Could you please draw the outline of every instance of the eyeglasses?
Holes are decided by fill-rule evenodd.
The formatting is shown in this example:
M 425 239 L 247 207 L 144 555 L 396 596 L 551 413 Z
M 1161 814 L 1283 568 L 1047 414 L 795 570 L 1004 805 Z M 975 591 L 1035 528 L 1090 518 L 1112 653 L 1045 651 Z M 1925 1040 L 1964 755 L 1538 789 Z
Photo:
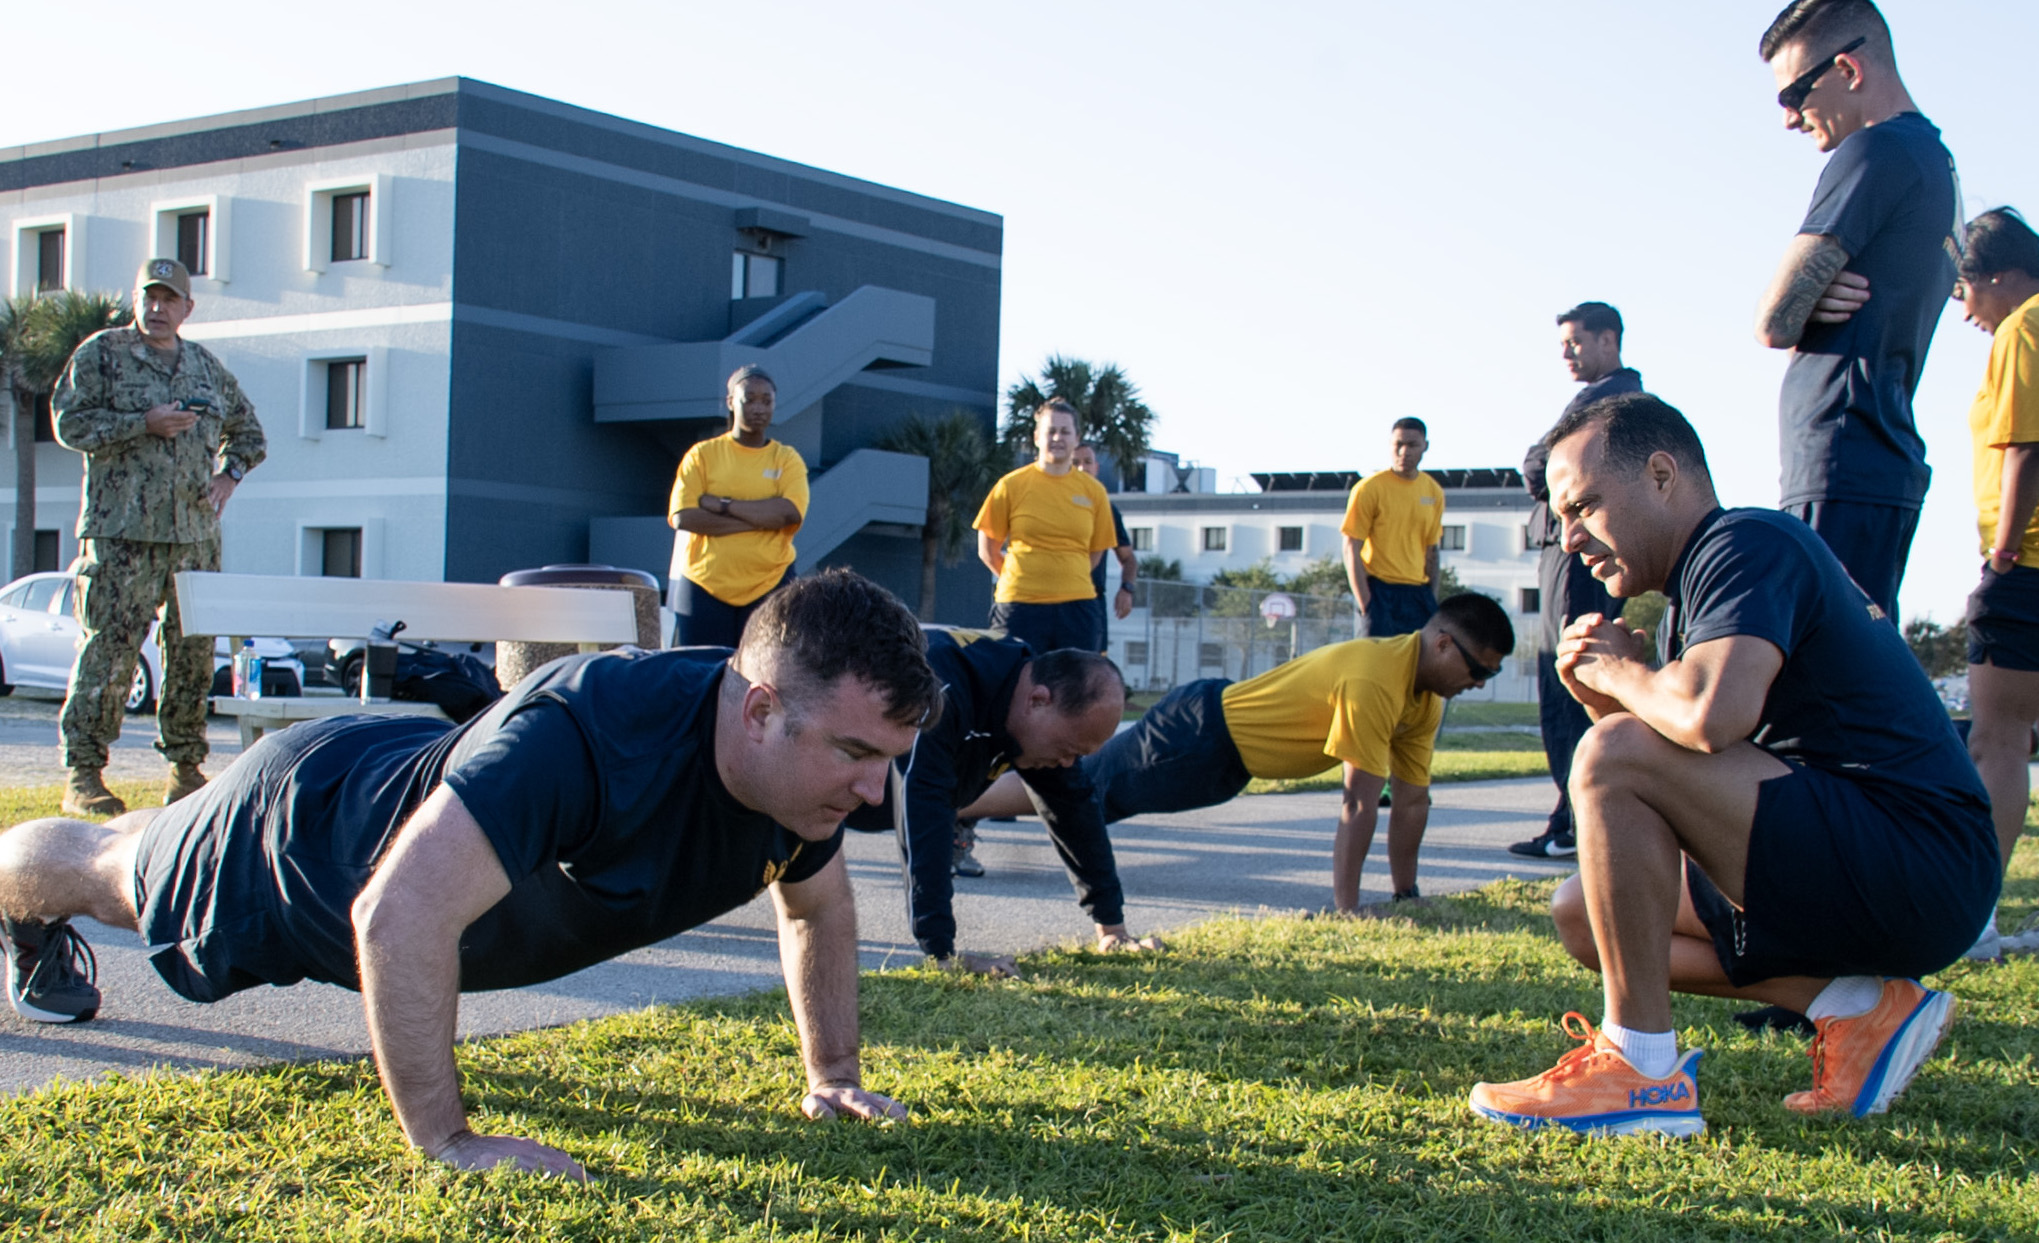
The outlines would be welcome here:
M 1496 678 L 1501 671 L 1498 666 L 1490 668 L 1479 663 L 1468 648 L 1450 630 L 1442 630 L 1445 635 L 1457 649 L 1465 663 L 1468 674 L 1474 682 L 1485 682 Z
M 1837 62 L 1839 57 L 1854 51 L 1866 43 L 1866 37 L 1859 37 L 1800 76 L 1778 93 L 1777 100 L 1781 108 L 1794 112 L 1801 111 L 1806 99 L 1821 77 Z

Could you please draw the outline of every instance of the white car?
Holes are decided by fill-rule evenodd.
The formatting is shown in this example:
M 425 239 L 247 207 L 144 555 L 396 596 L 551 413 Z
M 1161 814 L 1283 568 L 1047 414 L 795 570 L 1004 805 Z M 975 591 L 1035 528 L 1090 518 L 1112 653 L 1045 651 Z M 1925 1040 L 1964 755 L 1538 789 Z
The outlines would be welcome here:
M 30 574 L 0 589 L 0 695 L 20 686 L 67 692 L 82 628 L 75 618 L 75 574 L 65 571 Z M 300 695 L 305 671 L 294 649 L 281 639 L 255 638 L 255 647 L 264 660 L 264 694 Z M 151 623 L 125 703 L 127 713 L 143 713 L 153 710 L 162 674 L 155 622 Z M 215 639 L 215 693 L 227 693 L 217 685 L 220 671 L 231 667 L 227 637 Z

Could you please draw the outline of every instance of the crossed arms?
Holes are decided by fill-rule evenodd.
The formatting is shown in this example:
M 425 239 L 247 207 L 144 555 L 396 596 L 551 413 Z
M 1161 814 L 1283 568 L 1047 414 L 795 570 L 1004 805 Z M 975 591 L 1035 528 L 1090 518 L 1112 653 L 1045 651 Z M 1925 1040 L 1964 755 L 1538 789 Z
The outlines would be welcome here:
M 703 496 L 700 505 L 676 511 L 671 517 L 672 524 L 680 530 L 712 536 L 754 530 L 774 530 L 802 524 L 800 508 L 788 497 L 771 497 L 751 501 L 737 500 L 725 497 Z
M 583 1168 L 563 1153 L 522 1137 L 478 1135 L 468 1129 L 453 1052 L 460 980 L 459 941 L 466 928 L 510 892 L 511 884 L 491 843 L 456 795 L 442 785 L 411 816 L 352 909 L 367 1022 L 381 1077 L 400 1126 L 413 1146 L 460 1169 L 482 1169 L 505 1163 L 527 1170 L 583 1178 Z M 809 1088 L 801 1106 L 809 1116 L 904 1117 L 903 1106 L 862 1089 L 859 1082 L 855 917 L 844 863 L 839 855 L 806 882 L 774 884 L 782 964 L 801 1041 Z
M 1793 238 L 1770 285 L 1759 304 L 1755 337 L 1767 349 L 1795 349 L 1808 325 L 1813 323 L 1832 324 L 1845 322 L 1870 299 L 1867 277 L 1843 271 L 1851 256 L 1833 236 L 1819 234 L 1798 234 Z

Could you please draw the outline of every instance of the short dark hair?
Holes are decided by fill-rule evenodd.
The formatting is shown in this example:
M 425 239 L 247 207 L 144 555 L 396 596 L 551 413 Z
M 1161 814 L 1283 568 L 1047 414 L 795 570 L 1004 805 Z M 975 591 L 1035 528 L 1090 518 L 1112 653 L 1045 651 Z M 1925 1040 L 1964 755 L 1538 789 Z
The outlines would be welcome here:
M 926 660 L 926 640 L 916 618 L 895 595 L 865 577 L 844 568 L 832 568 L 796 579 L 766 598 L 745 626 L 734 661 L 737 671 L 753 681 L 769 677 L 796 720 L 809 702 L 827 693 L 843 676 L 852 676 L 884 695 L 887 717 L 896 723 L 929 728 L 939 716 L 942 700 L 940 683 Z
M 1036 425 L 1044 415 L 1054 413 L 1065 413 L 1070 416 L 1080 437 L 1082 426 L 1082 415 L 1072 403 L 1062 397 L 1053 397 L 1036 407 L 1031 416 Z
M 1427 439 L 1427 425 L 1419 418 L 1410 416 L 1397 419 L 1391 426 L 1391 431 L 1413 430 Z
M 1439 605 L 1435 616 L 1461 634 L 1464 638 L 1480 648 L 1505 655 L 1512 653 L 1515 646 L 1514 628 L 1506 610 L 1491 597 L 1475 591 L 1463 591 L 1446 598 Z
M 1033 683 L 1048 690 L 1058 711 L 1066 717 L 1090 710 L 1114 685 L 1123 695 L 1125 688 L 1124 678 L 1114 662 L 1099 653 L 1065 647 L 1034 657 L 1030 665 L 1030 677 Z
M 1889 60 L 1891 42 L 1887 22 L 1871 0 L 1795 0 L 1780 11 L 1759 42 L 1759 55 L 1765 63 L 1769 63 L 1786 44 L 1802 37 L 1811 45 L 1816 40 L 1821 49 L 1830 44 L 1836 49 L 1856 36 L 1866 39 L 1865 50 Z
M 2039 279 L 2039 237 L 2016 209 L 2006 206 L 1985 211 L 1967 224 L 1964 233 L 1964 252 L 1958 266 L 1959 277 L 1965 282 L 1973 282 L 2015 271 Z
M 1695 430 L 1679 411 L 1649 393 L 1628 393 L 1604 398 L 1563 416 L 1542 440 L 1547 454 L 1565 439 L 1596 424 L 1604 425 L 1606 463 L 1620 471 L 1639 471 L 1656 451 L 1668 452 L 1681 468 L 1711 478 L 1704 451 Z
M 1597 301 L 1588 301 L 1579 304 L 1559 314 L 1556 318 L 1556 325 L 1575 324 L 1582 331 L 1591 333 L 1614 332 L 1619 347 L 1624 333 L 1624 324 L 1618 310 L 1609 304 Z
M 725 404 L 729 411 L 731 431 L 735 428 L 737 413 L 737 400 L 745 384 L 754 379 L 770 385 L 776 394 L 776 380 L 762 367 L 755 364 L 745 364 L 732 372 L 725 384 Z

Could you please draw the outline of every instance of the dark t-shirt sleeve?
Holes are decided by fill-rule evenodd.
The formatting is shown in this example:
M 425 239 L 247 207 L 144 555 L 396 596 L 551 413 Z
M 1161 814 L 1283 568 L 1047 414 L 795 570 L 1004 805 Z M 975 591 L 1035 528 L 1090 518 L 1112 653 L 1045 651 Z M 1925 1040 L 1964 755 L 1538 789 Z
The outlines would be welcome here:
M 1111 509 L 1116 541 L 1115 547 L 1127 547 L 1132 543 L 1123 519 L 1116 505 L 1112 504 Z
M 813 878 L 839 852 L 844 836 L 843 826 L 839 825 L 836 830 L 829 838 L 818 841 L 805 841 L 779 878 L 781 882 L 797 883 Z
M 1706 641 L 1735 636 L 1749 636 L 1769 641 L 1789 657 L 1794 650 L 1800 629 L 1813 614 L 1818 578 L 1803 549 L 1783 537 L 1753 525 L 1712 532 L 1694 552 L 1691 564 L 1686 568 L 1679 612 L 1684 619 L 1681 652 Z
M 555 701 L 540 698 L 512 715 L 487 737 L 465 739 L 444 779 L 488 837 L 512 885 L 561 857 L 589 838 L 599 822 L 602 808 L 598 775 L 584 737 L 567 710 Z
M 1864 131 L 1859 141 L 1844 142 L 1831 157 L 1818 181 L 1810 208 L 1799 233 L 1832 236 L 1851 257 L 1859 257 L 1917 187 L 1919 178 L 1912 161 L 1896 150 L 1884 150 L 1872 131 Z

